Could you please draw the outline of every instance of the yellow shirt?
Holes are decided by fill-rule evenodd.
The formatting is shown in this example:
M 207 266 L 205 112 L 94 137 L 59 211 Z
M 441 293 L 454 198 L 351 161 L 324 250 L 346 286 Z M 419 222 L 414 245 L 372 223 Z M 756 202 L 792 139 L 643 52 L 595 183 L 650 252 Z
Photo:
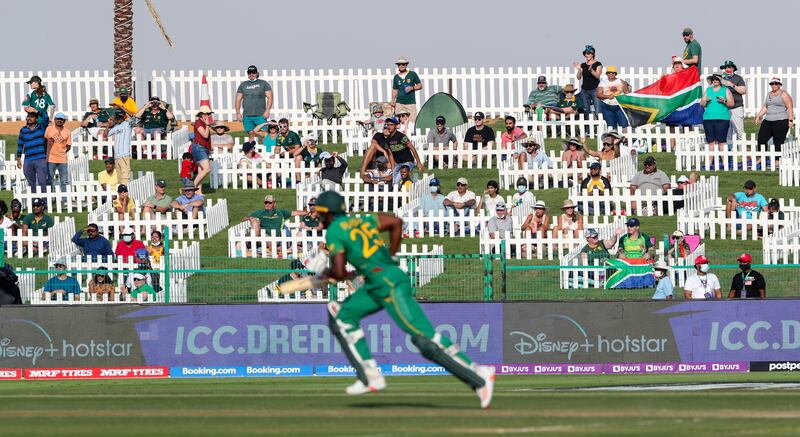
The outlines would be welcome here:
M 148 244 L 147 250 L 152 259 L 154 263 L 158 263 L 160 259 L 160 258 L 164 253 L 164 248 L 163 244 L 160 246 L 153 246 L 150 244 Z
M 115 104 L 124 107 L 133 114 L 137 113 L 139 109 L 135 101 L 132 97 L 129 97 L 124 104 L 119 97 L 115 97 L 111 105 Z M 127 113 L 125 119 L 127 119 L 128 117 Z
M 102 184 L 106 184 L 108 190 L 116 190 L 119 183 L 118 178 L 118 174 L 115 168 L 114 171 L 109 175 L 107 171 L 103 170 L 97 174 L 98 181 Z
M 136 206 L 135 201 L 133 198 L 129 197 L 126 210 L 124 212 L 128 213 L 132 215 L 136 209 Z M 113 200 L 112 205 L 115 209 L 119 209 L 122 208 L 120 200 L 118 198 Z

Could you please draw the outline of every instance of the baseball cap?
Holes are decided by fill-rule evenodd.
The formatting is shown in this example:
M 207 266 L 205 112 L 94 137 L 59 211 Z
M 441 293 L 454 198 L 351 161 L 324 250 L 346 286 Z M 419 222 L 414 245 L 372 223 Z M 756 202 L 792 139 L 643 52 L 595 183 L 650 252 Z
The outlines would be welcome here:
M 744 263 L 752 263 L 752 257 L 750 254 L 746 253 L 742 253 L 738 259 L 739 262 Z
M 608 66 L 606 70 L 606 73 L 618 73 L 617 67 L 615 66 Z
M 748 180 L 744 183 L 743 187 L 748 189 L 752 189 L 756 188 L 756 183 L 752 180 Z
M 672 235 L 672 237 L 680 238 L 684 237 L 684 233 L 683 232 L 679 230 L 675 230 L 671 235 Z
M 248 65 L 247 72 L 248 74 L 253 73 L 258 73 L 258 68 L 254 65 L 250 65 L 249 67 Z
M 59 258 L 53 262 L 53 266 L 55 267 L 60 266 L 65 266 L 66 268 L 66 259 L 62 257 L 63 258 Z
M 103 160 L 105 161 L 103 162 L 108 163 L 113 163 L 115 162 L 113 158 L 109 157 Z
M 446 122 L 446 121 L 445 117 L 441 116 L 437 116 L 435 120 L 435 123 L 438 124 L 445 124 Z
M 440 186 L 440 180 L 437 178 L 432 178 L 429 183 L 429 186 Z
M 146 248 L 140 248 L 135 251 L 135 257 L 138 258 L 148 258 L 149 256 L 149 254 Z
M 247 153 L 252 150 L 255 149 L 256 142 L 254 141 L 248 141 L 242 144 L 242 152 Z
M 629 227 L 638 226 L 640 225 L 640 221 L 636 218 L 631 218 L 627 220 L 626 225 Z
M 647 156 L 649 157 L 645 158 L 644 163 L 645 165 L 649 164 L 653 164 L 656 162 L 653 156 Z
M 707 257 L 703 255 L 700 255 L 696 257 L 694 265 L 702 264 L 707 264 L 709 263 L 709 259 Z
M 134 273 L 132 276 L 131 274 L 132 280 L 137 281 L 142 281 L 146 280 L 145 276 L 143 274 L 139 273 Z
M 383 122 L 386 124 L 395 124 L 395 125 L 399 123 L 399 120 L 395 117 L 389 117 Z
M 684 36 L 693 35 L 693 30 L 690 28 L 688 27 L 683 29 L 682 34 Z
M 506 210 L 506 206 L 505 203 L 501 202 L 498 202 L 496 205 L 495 210 L 498 211 L 504 211 Z
M 30 84 L 36 82 L 41 84 L 42 83 L 42 79 L 38 75 L 34 75 L 25 83 Z
M 387 157 L 382 155 L 380 156 L 379 156 L 374 160 L 378 163 L 383 163 L 385 164 L 389 162 Z
M 473 117 L 475 119 L 483 119 L 485 118 L 485 114 L 483 112 L 479 111 L 475 113 Z
M 310 133 L 302 138 L 302 143 L 305 143 L 309 141 L 312 141 L 316 143 L 318 140 L 318 138 L 316 134 L 314 133 Z
M 320 159 L 322 159 L 324 160 L 333 158 L 333 156 L 330 152 L 326 151 L 322 151 L 324 152 L 320 153 Z
M 165 179 L 158 179 L 155 184 L 155 185 L 163 188 L 167 187 L 167 183 L 166 183 Z
M 546 76 L 542 75 L 537 78 L 537 84 L 540 83 L 547 83 L 547 79 Z
M 160 101 L 159 97 L 155 96 L 151 96 L 153 97 L 150 97 L 149 101 L 154 102 L 154 101 L 156 102 L 160 102 Z
M 32 206 L 43 206 L 46 204 L 43 198 L 34 198 L 32 202 Z
M 687 176 L 683 175 L 681 175 L 677 180 L 677 182 L 681 183 L 690 181 L 689 180 L 689 178 Z
M 66 116 L 63 112 L 59 112 L 54 115 L 54 119 L 57 119 L 66 120 L 67 117 Z
M 275 201 L 275 197 L 272 195 L 265 195 L 264 200 L 266 202 L 273 202 Z
M 128 187 L 124 184 L 120 184 L 117 189 L 118 194 L 119 193 L 124 192 L 128 192 Z
M 459 177 L 457 181 L 457 185 L 458 184 L 468 185 L 468 180 L 464 177 Z
M 196 191 L 197 189 L 193 181 L 187 181 L 183 184 L 182 189 L 182 190 L 187 191 Z
M 516 186 L 523 186 L 528 187 L 528 180 L 524 177 L 519 177 L 516 182 Z
M 592 162 L 589 167 L 591 169 L 598 169 L 602 168 L 602 164 L 600 162 L 594 161 L 596 162 Z
M 780 78 L 778 77 L 772 77 L 768 83 L 770 84 L 775 83 L 781 84 L 782 86 L 782 82 Z
M 597 237 L 599 234 L 597 230 L 593 228 L 589 228 L 585 230 L 584 235 L 585 238 Z

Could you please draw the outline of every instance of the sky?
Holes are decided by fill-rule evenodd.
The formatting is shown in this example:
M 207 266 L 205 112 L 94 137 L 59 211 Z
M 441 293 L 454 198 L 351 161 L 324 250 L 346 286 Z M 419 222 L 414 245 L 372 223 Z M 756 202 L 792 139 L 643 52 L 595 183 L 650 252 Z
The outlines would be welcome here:
M 652 1 L 609 0 L 553 2 L 505 0 L 500 2 L 437 0 L 406 0 L 396 3 L 362 0 L 152 0 L 176 46 L 169 48 L 157 28 L 143 0 L 134 0 L 134 68 L 139 71 L 161 70 L 244 69 L 250 64 L 271 68 L 365 68 L 390 67 L 400 54 L 409 58 L 413 67 L 496 67 L 569 65 L 582 59 L 581 52 L 586 43 L 596 46 L 598 59 L 606 65 L 629 66 L 669 66 L 671 55 L 679 55 L 685 47 L 680 34 L 684 27 L 692 27 L 703 49 L 704 65 L 720 65 L 725 59 L 732 59 L 740 66 L 797 66 L 795 26 L 800 10 L 800 1 L 777 0 L 768 2 L 685 0 Z M 24 0 L 2 0 L 4 24 L 0 29 L 0 71 L 41 70 L 111 70 L 113 65 L 113 0 Z

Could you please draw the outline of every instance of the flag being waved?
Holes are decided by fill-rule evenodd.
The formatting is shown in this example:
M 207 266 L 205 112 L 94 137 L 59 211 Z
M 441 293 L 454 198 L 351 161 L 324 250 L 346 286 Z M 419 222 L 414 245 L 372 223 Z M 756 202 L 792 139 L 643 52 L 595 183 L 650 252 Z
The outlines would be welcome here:
M 703 91 L 697 68 L 693 66 L 679 72 L 667 75 L 646 87 L 624 95 L 617 96 L 617 100 L 627 117 L 632 128 L 655 122 L 664 122 L 672 125 L 689 126 L 703 123 L 703 109 L 700 104 Z

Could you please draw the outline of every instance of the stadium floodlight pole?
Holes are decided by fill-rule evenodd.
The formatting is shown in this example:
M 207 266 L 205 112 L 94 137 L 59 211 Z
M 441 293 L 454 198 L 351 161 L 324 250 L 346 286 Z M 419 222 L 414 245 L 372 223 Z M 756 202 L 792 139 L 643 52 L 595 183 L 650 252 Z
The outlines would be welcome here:
M 165 281 L 164 286 L 165 296 L 165 303 L 170 303 L 170 235 L 170 226 L 163 226 L 163 238 L 164 252 L 163 256 L 164 260 L 164 275 Z

